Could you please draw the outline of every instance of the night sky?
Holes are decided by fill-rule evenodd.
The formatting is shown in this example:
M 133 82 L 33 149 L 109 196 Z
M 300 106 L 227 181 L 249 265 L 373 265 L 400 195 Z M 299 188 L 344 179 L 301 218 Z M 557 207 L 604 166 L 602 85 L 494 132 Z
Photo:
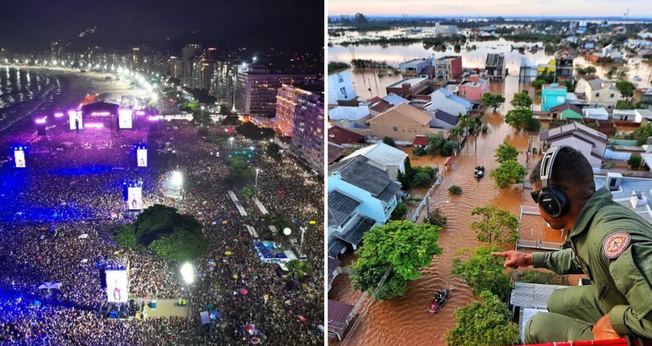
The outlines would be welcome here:
M 216 42 L 217 46 L 245 47 L 262 49 L 273 47 L 304 49 L 317 49 L 324 46 L 324 1 L 298 0 L 110 0 L 101 1 L 92 0 L 0 0 L 0 47 L 16 51 L 37 51 L 49 50 L 50 39 L 72 41 L 75 46 L 103 45 L 108 49 L 123 49 L 131 44 L 156 42 L 167 36 L 174 42 L 192 39 Z M 92 27 L 97 27 L 95 33 L 80 40 L 78 34 Z

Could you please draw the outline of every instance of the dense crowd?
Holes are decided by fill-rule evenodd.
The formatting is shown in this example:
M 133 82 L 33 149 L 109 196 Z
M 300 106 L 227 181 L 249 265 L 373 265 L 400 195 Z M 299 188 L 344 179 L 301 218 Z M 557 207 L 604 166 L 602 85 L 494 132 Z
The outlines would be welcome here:
M 217 127 L 211 129 L 211 136 L 235 137 L 222 148 L 199 135 L 196 128 L 187 123 L 162 123 L 157 132 L 123 131 L 118 134 L 103 132 L 62 132 L 39 138 L 26 133 L 7 136 L 2 144 L 5 148 L 14 143 L 29 143 L 28 170 L 15 170 L 10 159 L 3 161 L 0 191 L 0 280 L 0 345 L 243 345 L 250 344 L 250 334 L 244 330 L 247 325 L 254 325 L 264 345 L 322 345 L 324 335 L 318 326 L 323 324 L 323 181 L 287 155 L 278 161 L 265 155 L 265 144 L 227 133 Z M 122 248 L 111 241 L 110 232 L 136 216 L 125 211 L 122 184 L 126 180 L 144 182 L 143 196 L 145 207 L 158 203 L 171 205 L 201 221 L 210 244 L 208 256 L 193 263 L 198 277 L 191 286 L 185 287 L 180 277 L 178 264 L 160 258 L 153 253 Z M 249 217 L 241 217 L 227 194 L 230 189 L 240 197 L 240 187 L 229 186 L 225 181 L 229 171 L 226 160 L 235 151 L 256 150 L 250 161 L 251 166 L 260 169 L 256 196 L 271 214 L 282 214 L 305 228 L 303 250 L 312 268 L 308 276 L 294 281 L 282 276 L 277 265 L 261 263 L 252 246 L 253 238 L 243 225 L 252 225 L 263 239 L 275 239 L 266 221 L 250 202 L 245 204 Z M 106 292 L 100 285 L 99 266 L 109 260 L 129 264 L 129 290 L 137 300 L 190 298 L 190 319 L 175 317 L 122 320 L 109 319 L 99 313 L 99 309 L 106 301 Z M 159 177 L 172 170 L 183 171 L 186 197 L 182 202 L 163 198 L 157 189 Z M 134 144 L 148 142 L 150 168 L 136 168 Z M 200 320 L 200 311 L 219 310 L 221 317 L 204 326 Z M 42 282 L 60 282 L 60 290 L 38 289 Z M 296 226 L 292 236 L 300 242 L 301 234 Z

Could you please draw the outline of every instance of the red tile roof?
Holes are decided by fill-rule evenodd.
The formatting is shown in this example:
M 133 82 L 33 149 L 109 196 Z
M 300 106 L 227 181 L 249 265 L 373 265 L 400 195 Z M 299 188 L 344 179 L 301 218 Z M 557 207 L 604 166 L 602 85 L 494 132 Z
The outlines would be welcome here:
M 337 145 L 348 144 L 360 143 L 364 138 L 364 136 L 338 126 L 334 126 L 328 129 L 328 141 Z
M 329 142 L 328 145 L 328 164 L 330 164 L 340 158 L 344 150 L 344 148 L 338 145 Z
M 426 146 L 428 145 L 428 141 L 426 136 L 421 135 L 417 135 L 414 140 L 413 143 L 414 146 Z

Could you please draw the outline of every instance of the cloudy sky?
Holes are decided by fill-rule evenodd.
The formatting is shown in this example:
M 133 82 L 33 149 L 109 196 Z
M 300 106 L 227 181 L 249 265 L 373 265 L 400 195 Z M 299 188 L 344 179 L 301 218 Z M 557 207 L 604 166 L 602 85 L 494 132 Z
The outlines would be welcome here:
M 534 16 L 576 16 L 580 17 L 607 16 L 621 16 L 629 9 L 630 17 L 652 17 L 652 1 L 647 0 L 511 0 L 385 0 L 328 0 L 328 15 L 351 15 L 359 12 L 368 15 L 401 15 L 442 16 L 515 16 L 521 15 Z

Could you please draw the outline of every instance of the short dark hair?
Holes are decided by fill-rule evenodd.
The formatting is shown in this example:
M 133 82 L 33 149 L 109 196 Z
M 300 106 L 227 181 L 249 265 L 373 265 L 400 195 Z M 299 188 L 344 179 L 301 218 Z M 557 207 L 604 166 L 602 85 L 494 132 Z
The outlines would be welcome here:
M 591 187 L 595 191 L 595 186 L 593 170 L 590 164 L 582 152 L 570 147 L 565 147 L 560 150 L 555 159 L 552 173 L 550 179 L 556 184 L 562 184 L 572 186 L 584 186 Z M 540 171 L 541 167 L 541 159 L 535 166 L 529 177 L 529 182 L 533 183 L 541 181 Z

